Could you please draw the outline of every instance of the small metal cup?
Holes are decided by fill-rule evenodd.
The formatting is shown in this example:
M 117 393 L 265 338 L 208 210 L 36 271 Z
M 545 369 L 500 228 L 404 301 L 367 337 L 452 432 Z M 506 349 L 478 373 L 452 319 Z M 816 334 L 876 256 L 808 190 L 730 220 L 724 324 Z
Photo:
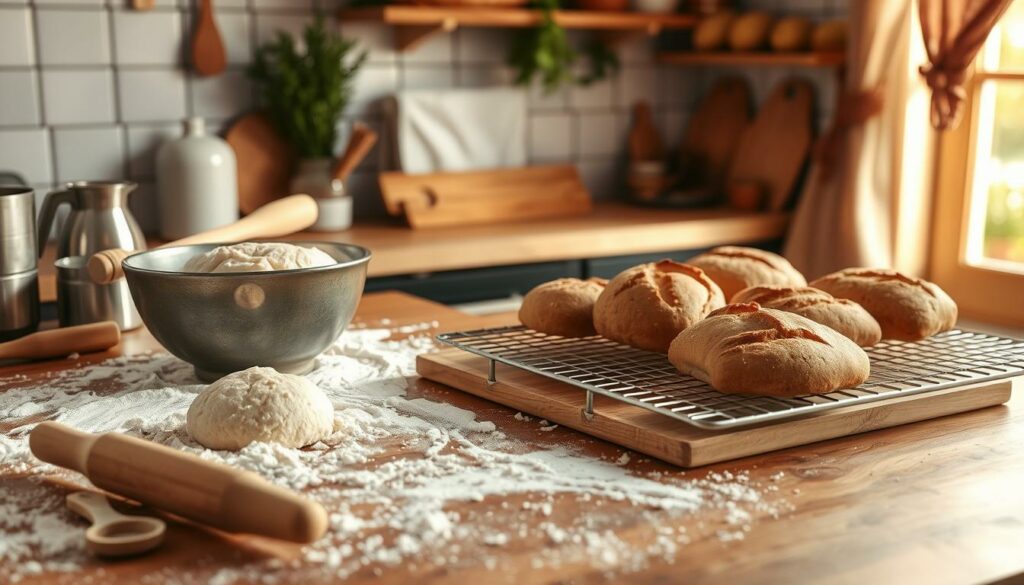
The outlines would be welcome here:
M 13 275 L 37 270 L 35 210 L 34 194 L 32 189 L 27 187 L 0 187 L 0 275 Z
M 57 280 L 58 317 L 61 327 L 111 320 L 117 323 L 122 331 L 134 329 L 142 325 L 142 321 L 133 301 L 126 281 L 122 279 L 106 285 L 99 285 L 92 282 L 87 269 L 88 256 L 71 256 L 56 260 Z
M 0 276 L 0 328 L 0 341 L 6 341 L 20 337 L 33 332 L 37 329 L 40 320 L 39 307 L 39 296 L 37 272 L 35 269 L 18 274 Z

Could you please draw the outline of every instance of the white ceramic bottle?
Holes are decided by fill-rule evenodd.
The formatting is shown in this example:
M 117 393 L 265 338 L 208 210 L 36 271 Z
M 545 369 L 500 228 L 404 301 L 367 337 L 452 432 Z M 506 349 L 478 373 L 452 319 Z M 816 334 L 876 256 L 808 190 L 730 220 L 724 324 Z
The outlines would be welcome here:
M 184 135 L 180 138 L 168 141 L 160 149 L 157 156 L 157 178 L 161 237 L 168 240 L 174 240 L 234 222 L 239 218 L 235 154 L 229 144 L 218 137 L 206 134 L 204 120 L 200 118 L 190 118 L 184 121 Z

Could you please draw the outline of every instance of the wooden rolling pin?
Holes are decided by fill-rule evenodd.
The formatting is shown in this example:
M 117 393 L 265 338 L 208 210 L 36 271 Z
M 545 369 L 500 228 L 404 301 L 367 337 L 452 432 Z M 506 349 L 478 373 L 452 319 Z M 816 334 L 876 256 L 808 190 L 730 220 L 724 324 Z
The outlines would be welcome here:
M 315 200 L 307 194 L 296 194 L 264 205 L 247 216 L 232 224 L 192 235 L 160 246 L 165 247 L 210 243 L 229 243 L 252 239 L 272 238 L 284 236 L 307 228 L 316 222 L 318 215 L 318 208 Z M 89 260 L 87 266 L 91 279 L 98 284 L 108 284 L 124 277 L 121 261 L 136 252 L 122 249 L 111 249 L 95 253 Z
M 0 359 L 42 359 L 58 357 L 63 358 L 73 353 L 87 353 L 106 350 L 117 345 L 122 337 L 118 326 L 113 320 L 88 324 L 68 327 L 34 333 L 12 341 L 0 343 Z
M 144 504 L 229 532 L 254 534 L 300 543 L 311 543 L 323 536 L 327 528 L 327 515 L 322 506 L 291 491 L 271 484 L 255 474 L 202 459 L 194 455 L 148 441 L 117 433 L 97 435 L 83 432 L 55 422 L 42 422 L 30 433 L 29 442 L 32 453 L 42 461 L 81 472 L 97 487 Z

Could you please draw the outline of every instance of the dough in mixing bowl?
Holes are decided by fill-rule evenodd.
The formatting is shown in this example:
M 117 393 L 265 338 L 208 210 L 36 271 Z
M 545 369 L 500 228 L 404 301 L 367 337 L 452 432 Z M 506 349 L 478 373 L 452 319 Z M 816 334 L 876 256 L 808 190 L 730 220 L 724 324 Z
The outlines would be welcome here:
M 259 272 L 327 266 L 337 263 L 335 259 L 318 248 L 299 246 L 287 243 L 268 243 L 247 242 L 225 246 L 221 246 L 203 254 L 191 258 L 184 266 L 184 272 L 209 273 L 238 272 Z
M 195 398 L 187 412 L 186 430 L 193 439 L 209 449 L 238 450 L 253 442 L 272 442 L 293 448 L 303 447 L 324 439 L 334 431 L 333 405 L 321 389 L 302 376 L 280 373 L 272 368 L 254 367 L 230 374 L 211 384 Z

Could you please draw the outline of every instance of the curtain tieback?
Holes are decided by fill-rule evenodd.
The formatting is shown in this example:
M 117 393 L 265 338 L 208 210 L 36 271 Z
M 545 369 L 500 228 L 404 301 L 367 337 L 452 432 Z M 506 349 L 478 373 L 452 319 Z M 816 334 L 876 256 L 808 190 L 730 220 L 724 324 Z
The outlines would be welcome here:
M 881 112 L 884 105 L 884 96 L 882 87 L 858 92 L 847 92 L 840 98 L 831 127 L 819 140 L 815 150 L 815 157 L 819 165 L 821 174 L 827 177 L 832 171 L 848 132 L 852 128 L 863 124 Z
M 949 67 L 942 63 L 921 65 L 919 71 L 932 91 L 931 104 L 931 121 L 934 127 L 941 129 L 945 129 L 956 126 L 959 116 L 961 103 L 966 99 L 966 91 L 964 87 L 966 79 L 966 71 L 959 67 Z

